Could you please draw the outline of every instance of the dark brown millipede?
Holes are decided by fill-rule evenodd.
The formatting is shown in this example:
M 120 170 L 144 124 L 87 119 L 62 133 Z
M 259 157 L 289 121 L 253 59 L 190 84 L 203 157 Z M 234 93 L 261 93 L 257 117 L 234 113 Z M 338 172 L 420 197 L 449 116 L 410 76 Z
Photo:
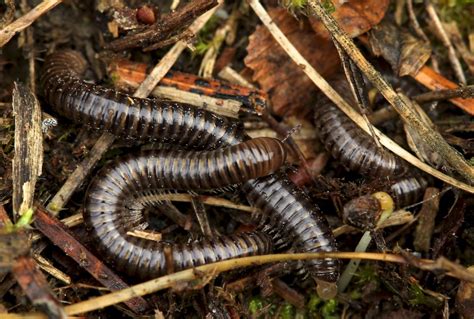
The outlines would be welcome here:
M 121 136 L 166 142 L 194 148 L 207 149 L 236 144 L 247 139 L 238 123 L 186 105 L 170 103 L 148 99 L 133 98 L 126 94 L 84 82 L 81 78 L 81 73 L 86 69 L 86 62 L 77 51 L 63 51 L 54 54 L 47 58 L 41 80 L 46 99 L 58 113 L 77 122 L 108 131 Z M 292 242 L 297 250 L 304 252 L 336 251 L 336 243 L 327 223 L 319 210 L 286 176 L 271 175 L 244 183 L 243 188 L 248 198 L 263 214 L 257 217 L 260 224 L 268 224 L 275 239 Z M 307 261 L 308 269 L 313 278 L 334 283 L 338 277 L 338 262 L 333 259 Z M 106 209 L 121 211 L 123 207 L 114 206 Z
M 286 156 L 284 146 L 279 140 L 271 138 L 258 138 L 235 145 L 211 151 L 149 151 L 136 156 L 130 156 L 105 168 L 100 176 L 95 178 L 89 189 L 84 214 L 85 223 L 97 239 L 100 249 L 115 262 L 120 269 L 131 274 L 137 275 L 141 278 L 151 278 L 165 273 L 168 268 L 179 270 L 225 259 L 249 255 L 267 254 L 272 246 L 270 238 L 258 233 L 237 235 L 202 241 L 185 245 L 173 244 L 165 245 L 137 239 L 127 235 L 127 231 L 133 226 L 140 228 L 146 226 L 141 211 L 146 206 L 152 206 L 157 203 L 140 200 L 144 192 L 150 193 L 164 189 L 193 190 L 216 188 L 239 183 L 272 173 L 284 164 Z M 164 247 L 171 248 L 173 265 L 165 265 Z
M 361 129 L 339 109 L 326 98 L 322 98 L 327 103 L 320 103 L 315 112 L 315 123 L 320 138 L 326 149 L 350 171 L 355 171 L 365 176 L 378 177 L 393 177 L 402 176 L 407 170 L 407 165 L 394 155 L 387 150 L 378 148 L 372 137 Z
M 411 205 L 422 199 L 424 194 L 425 189 L 428 188 L 429 180 L 426 176 L 408 176 L 400 179 L 394 182 L 390 187 L 389 193 L 393 198 L 397 208 L 403 208 Z

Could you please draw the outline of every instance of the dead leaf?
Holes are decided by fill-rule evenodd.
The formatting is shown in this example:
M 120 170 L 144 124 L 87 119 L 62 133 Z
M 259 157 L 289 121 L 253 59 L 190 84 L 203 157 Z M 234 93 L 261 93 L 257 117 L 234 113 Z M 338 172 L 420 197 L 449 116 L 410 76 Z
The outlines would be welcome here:
M 269 94 L 274 112 L 279 115 L 288 114 L 297 114 L 315 102 L 316 87 L 298 66 L 293 62 L 269 33 L 264 26 L 259 26 L 250 37 L 249 44 L 247 48 L 248 54 L 245 60 L 245 65 L 254 71 L 253 79 L 259 83 L 262 89 Z M 334 73 L 339 64 L 336 50 L 331 41 L 316 35 L 309 25 L 303 21 L 298 21 L 284 9 L 275 8 L 268 11 L 274 21 L 300 52 L 324 77 Z M 298 114 L 300 118 L 305 112 Z
M 355 37 L 368 31 L 382 20 L 390 3 L 390 0 L 363 0 L 337 1 L 333 0 L 334 6 L 336 9 L 332 15 L 337 21 L 343 30 L 351 37 Z M 330 35 L 322 23 L 315 17 L 310 17 L 311 26 L 315 32 L 319 35 L 329 39 Z
M 395 73 L 401 76 L 417 74 L 421 68 L 425 65 L 431 54 L 431 49 L 430 44 L 418 39 L 407 31 L 401 29 L 388 20 L 385 20 L 373 28 L 369 34 L 369 39 L 370 47 L 374 55 L 383 57 L 391 66 Z

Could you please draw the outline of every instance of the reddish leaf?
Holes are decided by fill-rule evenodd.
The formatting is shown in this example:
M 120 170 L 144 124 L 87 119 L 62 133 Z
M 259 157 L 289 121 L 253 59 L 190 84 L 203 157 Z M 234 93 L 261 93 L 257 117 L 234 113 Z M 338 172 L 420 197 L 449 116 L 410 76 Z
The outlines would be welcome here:
M 253 79 L 259 83 L 263 90 L 269 94 L 273 107 L 273 111 L 278 115 L 299 113 L 315 101 L 316 88 L 311 81 L 288 56 L 274 39 L 264 26 L 259 26 L 250 37 L 248 48 L 248 54 L 245 60 L 245 64 L 254 71 Z M 318 72 L 325 76 L 334 73 L 340 63 L 335 48 L 330 40 L 322 38 L 314 33 L 309 24 L 302 20 L 298 21 L 284 9 L 275 8 L 268 11 L 273 20 L 300 52 Z
M 368 31 L 382 20 L 390 3 L 390 0 L 352 0 L 347 2 L 339 1 L 333 1 L 336 11 L 331 15 L 336 19 L 343 30 L 351 37 L 355 37 Z M 329 33 L 321 22 L 316 17 L 312 16 L 310 19 L 311 25 L 314 31 L 319 35 L 329 39 Z

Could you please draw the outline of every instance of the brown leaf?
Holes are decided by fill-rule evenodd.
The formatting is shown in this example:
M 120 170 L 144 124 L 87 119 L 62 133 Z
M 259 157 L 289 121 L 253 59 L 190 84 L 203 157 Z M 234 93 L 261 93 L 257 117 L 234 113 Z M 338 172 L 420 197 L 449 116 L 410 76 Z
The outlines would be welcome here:
M 339 24 L 342 29 L 351 37 L 355 37 L 368 31 L 382 20 L 389 5 L 390 1 L 388 0 L 352 0 L 347 2 L 337 1 L 333 1 L 336 11 L 332 14 Z M 315 17 L 310 17 L 311 26 L 316 33 L 329 39 L 330 35 L 322 23 Z
M 385 20 L 372 29 L 369 35 L 369 44 L 375 56 L 382 56 L 389 62 L 393 69 L 399 76 L 412 75 L 417 74 L 427 61 L 431 54 L 431 48 L 429 44 L 417 38 L 408 32 L 397 27 L 394 23 Z
M 249 44 L 247 48 L 248 54 L 245 60 L 245 65 L 254 71 L 253 79 L 259 83 L 262 89 L 269 94 L 273 106 L 273 110 L 277 115 L 290 114 L 296 114 L 315 102 L 316 87 L 304 73 L 288 56 L 274 39 L 264 26 L 259 26 L 250 37 Z M 298 50 L 309 62 L 319 72 L 324 76 L 334 73 L 339 63 L 336 51 L 331 41 L 323 38 L 315 34 L 307 23 L 297 20 L 284 9 L 276 8 L 268 11 L 274 21 Z

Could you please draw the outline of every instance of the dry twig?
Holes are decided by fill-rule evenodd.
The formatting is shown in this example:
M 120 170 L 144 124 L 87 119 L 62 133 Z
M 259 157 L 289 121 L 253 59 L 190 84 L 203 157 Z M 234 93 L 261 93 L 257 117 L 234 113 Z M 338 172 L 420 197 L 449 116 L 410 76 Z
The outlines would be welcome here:
M 20 32 L 31 25 L 37 19 L 41 16 L 49 11 L 62 2 L 62 0 L 45 0 L 42 2 L 26 14 L 16 20 L 2 29 L 0 31 L 0 48 L 10 41 L 16 33 Z

